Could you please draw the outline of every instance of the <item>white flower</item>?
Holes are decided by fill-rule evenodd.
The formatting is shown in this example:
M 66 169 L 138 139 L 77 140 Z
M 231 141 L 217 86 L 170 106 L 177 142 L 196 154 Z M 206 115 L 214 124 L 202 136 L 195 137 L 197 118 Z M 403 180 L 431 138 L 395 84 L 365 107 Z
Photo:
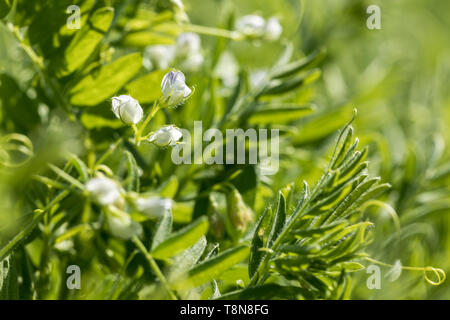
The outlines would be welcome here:
M 110 205 L 118 201 L 121 197 L 120 191 L 118 186 L 113 180 L 106 178 L 100 177 L 102 178 L 94 178 L 90 180 L 86 183 L 86 189 L 90 194 L 93 200 L 99 204 L 105 206 Z
M 165 99 L 166 104 L 169 106 L 174 106 L 178 105 L 184 101 L 193 91 L 186 85 L 185 81 L 185 77 L 183 73 L 179 71 L 169 71 L 164 77 L 162 81 L 161 86 L 162 93 Z
M 132 124 L 136 124 L 142 120 L 143 114 L 143 110 L 137 101 L 130 96 L 126 95 L 120 95 L 122 96 L 112 98 L 112 110 L 116 116 L 126 124 L 130 125 Z
M 151 218 L 158 218 L 164 215 L 164 213 L 172 208 L 172 199 L 161 198 L 156 196 L 152 196 L 147 198 L 138 198 L 136 201 L 136 206 L 139 211 L 145 215 Z
M 215 76 L 221 79 L 225 87 L 230 88 L 234 88 L 238 83 L 239 79 L 238 75 L 239 71 L 239 65 L 236 59 L 231 52 L 225 51 L 220 56 L 215 68 L 213 72 Z
M 172 63 L 174 59 L 175 55 L 175 46 L 171 45 L 153 45 L 155 46 L 150 46 L 145 49 L 144 54 L 144 58 L 143 62 L 144 66 L 148 69 L 152 69 L 153 67 L 157 69 L 167 69 Z
M 259 37 L 263 35 L 265 32 L 265 28 L 266 24 L 265 20 L 261 16 L 255 15 L 245 15 L 247 16 L 243 16 L 236 21 L 236 30 L 242 33 L 247 36 L 255 37 Z
M 173 146 L 181 139 L 182 135 L 182 134 L 181 130 L 172 125 L 168 126 L 166 126 L 159 129 L 158 131 L 151 135 L 148 141 L 153 143 L 159 147 L 162 147 Z
M 131 238 L 134 236 L 139 236 L 142 232 L 142 226 L 138 223 L 131 219 L 129 215 L 124 212 L 115 211 L 114 213 L 109 213 L 107 216 L 107 220 L 109 229 L 112 235 L 126 240 Z
M 176 52 L 177 56 L 188 56 L 199 52 L 201 48 L 201 40 L 198 34 L 189 32 L 185 33 L 183 33 L 178 36 L 176 42 Z
M 278 18 L 274 17 L 268 19 L 267 23 L 266 23 L 264 36 L 267 40 L 272 41 L 279 39 L 283 29 L 279 22 Z
M 184 70 L 188 71 L 189 72 L 193 72 L 198 71 L 203 64 L 204 60 L 204 58 L 201 52 L 197 52 L 190 55 L 185 59 L 181 62 L 180 67 Z

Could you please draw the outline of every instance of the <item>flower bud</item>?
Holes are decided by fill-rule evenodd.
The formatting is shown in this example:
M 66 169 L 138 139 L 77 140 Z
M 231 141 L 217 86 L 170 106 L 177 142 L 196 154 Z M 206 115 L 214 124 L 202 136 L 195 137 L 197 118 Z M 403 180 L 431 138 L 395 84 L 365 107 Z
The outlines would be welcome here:
M 145 49 L 143 62 L 145 67 L 148 69 L 156 68 L 157 69 L 167 69 L 172 63 L 174 59 L 175 55 L 175 46 L 171 45 L 153 45 L 155 46 L 150 46 Z
M 131 238 L 134 236 L 139 236 L 142 232 L 142 226 L 138 223 L 133 220 L 127 213 L 118 211 L 119 210 L 114 210 L 114 213 L 108 213 L 107 217 L 107 221 L 109 229 L 112 235 L 120 238 L 126 240 Z
M 262 37 L 265 32 L 265 20 L 261 16 L 255 15 L 247 15 L 240 18 L 236 21 L 236 30 L 249 37 Z
M 253 214 L 251 210 L 247 207 L 243 200 L 241 195 L 238 190 L 233 188 L 233 190 L 227 194 L 227 203 L 228 215 L 232 223 L 236 230 L 242 233 L 246 230 L 248 225 L 253 219 Z
M 165 103 L 169 106 L 176 106 L 180 104 L 185 101 L 192 92 L 192 90 L 186 85 L 185 81 L 185 77 L 183 73 L 179 71 L 169 71 L 164 77 L 162 81 L 161 86 L 162 93 L 165 99 Z
M 142 120 L 143 114 L 143 110 L 137 101 L 130 96 L 124 95 L 120 95 L 122 96 L 112 98 L 112 110 L 116 116 L 126 124 L 130 125 L 132 124 L 136 124 Z
M 97 203 L 104 206 L 110 205 L 121 199 L 120 191 L 118 185 L 113 180 L 106 178 L 100 177 L 102 178 L 94 178 L 90 180 L 86 183 L 86 189 L 90 194 L 91 198 Z
M 282 33 L 282 27 L 279 22 L 278 18 L 274 17 L 273 17 L 269 19 L 268 19 L 267 23 L 266 23 L 264 36 L 266 40 L 273 41 L 278 40 Z
M 151 218 L 158 218 L 163 216 L 165 212 L 172 208 L 172 201 L 171 199 L 156 197 L 158 196 L 153 196 L 146 198 L 138 198 L 136 201 L 136 206 L 139 211 L 145 215 Z
M 168 126 L 166 126 L 159 129 L 158 131 L 151 135 L 148 141 L 154 143 L 156 146 L 161 147 L 174 146 L 180 140 L 182 136 L 182 132 L 179 129 L 172 125 Z

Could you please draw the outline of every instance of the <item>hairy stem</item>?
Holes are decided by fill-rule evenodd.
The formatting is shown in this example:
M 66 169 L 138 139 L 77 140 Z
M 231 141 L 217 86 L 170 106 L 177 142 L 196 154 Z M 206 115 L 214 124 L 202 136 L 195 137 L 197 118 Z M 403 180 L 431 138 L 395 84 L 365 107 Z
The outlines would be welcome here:
M 166 290 L 169 296 L 172 300 L 177 300 L 177 298 L 175 294 L 171 290 L 167 280 L 160 269 L 156 262 L 148 251 L 145 247 L 141 240 L 136 236 L 133 237 L 133 242 L 135 243 L 137 247 L 145 257 L 147 260 L 151 268 Z

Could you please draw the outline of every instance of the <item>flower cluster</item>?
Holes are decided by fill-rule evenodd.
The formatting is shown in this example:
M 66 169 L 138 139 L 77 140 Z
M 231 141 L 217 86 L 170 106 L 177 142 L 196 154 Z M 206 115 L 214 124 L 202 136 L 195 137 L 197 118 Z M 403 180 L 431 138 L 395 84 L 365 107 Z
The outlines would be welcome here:
M 113 235 L 123 239 L 129 239 L 135 236 L 139 236 L 142 232 L 142 226 L 132 219 L 130 215 L 123 210 L 126 204 L 133 208 L 146 217 L 152 219 L 157 219 L 164 215 L 165 212 L 172 209 L 172 200 L 155 196 L 145 197 L 138 197 L 135 199 L 127 196 L 126 192 L 113 180 L 102 176 L 99 176 L 88 181 L 85 187 L 92 201 L 103 207 L 106 214 L 106 219 L 109 230 Z M 125 199 L 129 199 L 128 203 Z
M 136 126 L 142 119 L 144 114 L 139 102 L 130 96 L 126 95 L 122 95 L 112 98 L 112 110 L 116 117 L 126 124 L 132 126 L 135 131 L 136 137 L 135 141 L 138 143 L 142 140 L 146 140 L 160 147 L 174 146 L 182 137 L 181 130 L 177 128 L 173 125 L 169 125 L 161 128 L 154 133 L 151 133 L 144 137 L 141 137 L 142 132 L 146 125 L 161 107 L 174 107 L 180 105 L 189 98 L 193 91 L 186 85 L 184 74 L 180 71 L 169 71 L 164 77 L 161 84 L 162 97 L 157 101 L 162 105 L 155 104 L 153 112 L 149 116 L 144 122 L 143 126 L 139 130 Z
M 176 40 L 175 44 L 171 45 L 155 45 L 147 47 L 144 52 L 144 66 L 148 69 L 166 69 L 175 63 L 181 68 L 189 72 L 193 72 L 198 71 L 201 66 L 203 65 L 204 59 L 201 49 L 201 41 L 199 35 L 195 33 L 187 32 L 179 35 Z
M 142 233 L 142 226 L 131 217 L 127 212 L 131 209 L 138 212 L 143 216 L 150 219 L 158 219 L 167 211 L 172 209 L 172 200 L 155 196 L 146 197 L 131 195 L 123 190 L 117 182 L 102 175 L 91 179 L 86 183 L 85 188 L 88 195 L 93 202 L 103 207 L 109 231 L 115 236 L 124 239 L 129 239 Z M 186 85 L 184 73 L 177 71 L 170 71 L 164 77 L 161 84 L 162 97 L 155 103 L 152 111 L 139 129 L 136 125 L 142 121 L 144 112 L 138 101 L 129 95 L 122 95 L 112 98 L 111 103 L 112 111 L 117 118 L 134 129 L 137 143 L 141 140 L 145 140 L 159 147 L 175 146 L 182 137 L 182 131 L 173 125 L 167 125 L 143 137 L 141 135 L 146 126 L 160 108 L 177 106 L 185 101 L 192 94 L 192 90 Z M 185 44 L 189 46 L 193 44 Z
M 269 18 L 267 21 L 262 17 L 257 15 L 247 15 L 243 16 L 237 20 L 235 26 L 236 30 L 240 32 L 244 35 L 249 38 L 262 39 L 270 41 L 274 41 L 279 39 L 283 31 L 282 27 L 279 22 L 278 18 L 274 17 Z

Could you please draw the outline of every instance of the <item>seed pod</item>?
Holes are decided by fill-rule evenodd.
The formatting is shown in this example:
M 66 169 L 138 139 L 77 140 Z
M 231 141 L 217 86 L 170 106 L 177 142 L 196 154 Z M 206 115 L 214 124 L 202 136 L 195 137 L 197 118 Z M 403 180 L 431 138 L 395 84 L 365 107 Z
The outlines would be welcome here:
M 209 215 L 210 233 L 218 240 L 219 240 L 223 239 L 225 232 L 225 223 L 224 218 L 220 212 L 218 208 L 218 204 L 217 203 L 213 197 L 210 197 L 210 203 L 208 215 Z
M 242 233 L 246 230 L 248 225 L 253 219 L 253 214 L 251 210 L 247 207 L 243 200 L 241 195 L 237 189 L 233 188 L 234 189 L 227 194 L 227 203 L 228 215 L 232 223 L 236 230 Z

